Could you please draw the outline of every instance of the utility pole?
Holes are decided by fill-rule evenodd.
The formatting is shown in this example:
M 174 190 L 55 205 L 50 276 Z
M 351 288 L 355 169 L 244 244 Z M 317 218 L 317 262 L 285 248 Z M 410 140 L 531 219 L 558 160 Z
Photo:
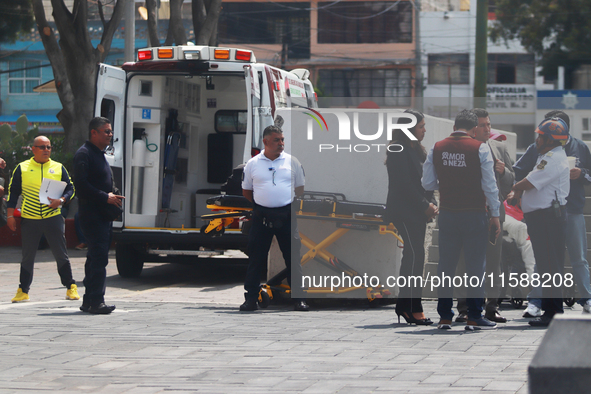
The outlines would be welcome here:
M 473 105 L 477 108 L 486 108 L 487 74 L 487 38 L 488 16 L 488 0 L 477 0 L 476 21 L 476 39 L 475 62 L 474 93 L 474 98 Z
M 125 9 L 125 20 L 124 25 L 125 29 L 124 46 L 124 58 L 125 62 L 131 62 L 135 61 L 135 46 L 134 48 L 135 40 L 135 0 L 126 0 Z

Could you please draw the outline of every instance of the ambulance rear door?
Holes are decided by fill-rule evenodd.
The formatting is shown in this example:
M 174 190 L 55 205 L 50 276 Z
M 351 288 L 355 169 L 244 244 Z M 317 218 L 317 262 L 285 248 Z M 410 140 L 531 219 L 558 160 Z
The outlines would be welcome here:
M 246 142 L 244 151 L 243 162 L 247 162 L 256 152 L 263 149 L 262 142 L 262 134 L 265 127 L 273 124 L 273 110 L 269 95 L 270 88 L 266 87 L 267 80 L 264 74 L 264 65 L 255 64 L 251 64 L 245 67 L 245 77 L 247 97 L 248 115 Z
M 111 144 L 106 150 L 105 156 L 112 169 L 116 185 L 123 194 L 125 180 L 123 176 L 124 162 L 125 132 L 124 127 L 125 105 L 126 79 L 126 72 L 120 68 L 100 63 L 97 75 L 95 109 L 95 116 L 101 116 L 110 119 L 113 131 Z M 123 217 L 113 222 L 113 227 L 120 228 L 123 226 Z

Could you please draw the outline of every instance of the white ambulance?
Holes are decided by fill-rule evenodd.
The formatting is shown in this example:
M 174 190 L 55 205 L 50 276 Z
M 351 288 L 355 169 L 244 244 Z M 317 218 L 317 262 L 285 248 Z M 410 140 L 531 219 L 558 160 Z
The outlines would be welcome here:
M 122 218 L 113 222 L 117 265 L 120 276 L 131 277 L 140 275 L 145 261 L 157 261 L 174 256 L 210 256 L 232 249 L 246 249 L 247 237 L 238 227 L 227 229 L 223 236 L 211 237 L 200 230 L 206 224 L 199 217 L 210 212 L 206 207 L 206 198 L 220 194 L 220 188 L 237 165 L 244 163 L 262 148 L 262 133 L 265 127 L 274 123 L 275 111 L 281 108 L 300 107 L 316 108 L 318 103 L 306 69 L 297 69 L 289 72 L 257 62 L 252 51 L 233 48 L 200 46 L 174 46 L 139 49 L 137 62 L 126 63 L 120 68 L 104 64 L 99 65 L 95 106 L 95 115 L 111 119 L 114 134 L 111 145 L 107 150 L 106 157 L 112 168 L 116 184 L 126 197 Z

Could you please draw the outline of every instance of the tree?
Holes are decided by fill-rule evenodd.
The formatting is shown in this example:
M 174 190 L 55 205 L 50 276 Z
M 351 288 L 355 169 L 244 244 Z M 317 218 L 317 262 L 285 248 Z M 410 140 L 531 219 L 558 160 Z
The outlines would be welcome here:
M 73 5 L 70 11 L 63 0 L 51 0 L 52 11 L 59 37 L 47 21 L 42 0 L 31 0 L 37 27 L 53 70 L 57 92 L 63 108 L 57 116 L 63 127 L 66 134 L 65 149 L 73 151 L 86 140 L 88 133 L 88 124 L 94 113 L 95 84 L 98 70 L 97 64 L 103 62 L 110 50 L 113 37 L 120 24 L 123 15 L 125 0 L 111 0 L 112 10 L 111 18 L 106 21 L 102 1 L 98 0 L 99 12 L 103 25 L 103 31 L 100 43 L 96 47 L 92 45 L 87 25 L 88 13 L 88 0 L 73 0 Z M 193 0 L 193 9 L 200 11 L 199 28 L 194 30 L 199 33 L 199 39 L 207 44 L 213 39 L 217 40 L 216 29 L 221 6 L 221 0 Z M 181 9 L 183 0 L 170 0 L 171 14 L 168 33 L 165 45 L 186 45 L 187 39 L 183 26 Z M 146 0 L 146 6 L 148 13 L 148 25 L 150 44 L 154 46 L 160 46 L 156 29 L 156 14 L 157 0 Z
M 539 56 L 543 76 L 552 79 L 556 78 L 558 66 L 565 66 L 567 71 L 572 72 L 581 64 L 591 64 L 591 56 L 589 52 L 589 44 L 591 40 L 591 25 L 589 21 L 591 14 L 591 1 L 587 0 L 522 0 L 518 2 L 514 0 L 496 0 L 496 20 L 491 29 L 490 34 L 492 41 L 518 39 L 527 50 Z
M 112 40 L 122 18 L 124 6 L 124 0 L 117 0 L 114 6 L 110 21 L 105 20 L 102 4 L 99 0 L 99 13 L 104 26 L 101 40 L 95 49 L 92 45 L 87 25 L 88 15 L 88 9 L 87 0 L 74 0 L 72 10 L 68 9 L 63 0 L 51 0 L 55 24 L 59 33 L 59 38 L 49 24 L 46 17 L 42 0 L 31 0 L 38 30 L 40 35 L 54 74 L 56 89 L 63 108 L 57 115 L 66 133 L 65 149 L 73 151 L 87 139 L 88 131 L 88 124 L 94 113 L 94 98 L 96 90 L 95 83 L 98 69 L 97 64 L 104 61 L 110 49 Z
M 0 42 L 13 42 L 18 37 L 19 33 L 29 31 L 34 25 L 31 5 L 29 0 L 0 0 L 0 8 L 2 11 L 0 14 Z

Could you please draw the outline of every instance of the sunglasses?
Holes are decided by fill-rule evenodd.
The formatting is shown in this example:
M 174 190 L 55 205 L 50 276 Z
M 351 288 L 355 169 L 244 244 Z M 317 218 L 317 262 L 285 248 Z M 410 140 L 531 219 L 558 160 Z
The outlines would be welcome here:
M 51 146 L 47 145 L 43 145 L 39 146 L 32 146 L 41 150 L 51 150 L 52 148 Z

